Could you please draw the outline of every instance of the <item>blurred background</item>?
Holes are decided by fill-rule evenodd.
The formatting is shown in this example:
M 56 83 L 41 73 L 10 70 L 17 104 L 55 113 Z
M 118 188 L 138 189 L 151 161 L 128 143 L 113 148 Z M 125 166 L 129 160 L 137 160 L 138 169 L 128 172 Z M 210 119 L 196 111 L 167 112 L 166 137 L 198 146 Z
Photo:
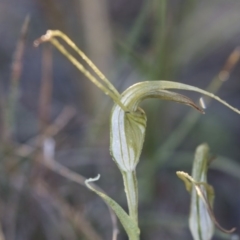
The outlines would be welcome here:
M 109 116 L 113 104 L 112 100 L 91 83 L 64 57 L 48 43 L 35 48 L 32 43 L 49 29 L 59 29 L 68 35 L 90 58 L 116 87 L 121 92 L 134 83 L 146 80 L 169 80 L 190 84 L 213 92 L 235 107 L 240 108 L 240 6 L 240 1 L 236 0 L 167 0 L 4 0 L 0 0 L 0 221 L 0 240 L 47 240 L 72 239 L 95 240 L 112 239 L 113 223 L 107 207 L 99 197 L 84 186 L 84 178 L 94 177 L 100 172 L 101 177 L 97 184 L 122 206 L 127 209 L 121 176 L 109 153 Z M 142 103 L 142 108 L 146 111 L 148 118 L 147 132 L 142 155 L 137 170 L 139 182 L 139 208 L 141 235 L 142 240 L 173 239 L 192 239 L 188 226 L 188 220 L 190 197 L 183 184 L 177 177 L 175 171 L 180 170 L 190 173 L 195 150 L 198 145 L 204 142 L 209 144 L 213 160 L 208 177 L 215 190 L 215 201 L 214 212 L 220 224 L 227 229 L 237 227 L 235 234 L 229 235 L 217 231 L 213 239 L 239 239 L 240 229 L 240 116 L 215 101 L 204 98 L 207 106 L 204 116 L 185 106 L 173 103 L 156 100 L 147 100 Z M 198 103 L 200 95 L 195 93 L 181 91 Z M 118 236 L 119 240 L 127 239 L 123 229 L 118 225 L 120 232 Z

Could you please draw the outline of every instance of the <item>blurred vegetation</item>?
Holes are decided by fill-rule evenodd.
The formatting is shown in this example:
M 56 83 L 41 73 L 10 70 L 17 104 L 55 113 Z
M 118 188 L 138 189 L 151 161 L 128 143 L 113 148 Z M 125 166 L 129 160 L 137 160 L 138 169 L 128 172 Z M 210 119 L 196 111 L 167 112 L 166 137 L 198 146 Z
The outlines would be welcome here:
M 240 53 L 240 2 L 235 0 L 214 0 L 210 1 L 182 0 L 154 0 L 150 1 L 124 0 L 73 1 L 55 0 L 0 0 L 0 7 L 0 188 L 0 239 L 42 239 L 84 239 L 88 240 L 111 239 L 113 225 L 108 209 L 101 199 L 81 185 L 85 177 L 95 177 L 99 172 L 102 176 L 98 185 L 126 208 L 126 203 L 121 177 L 109 154 L 109 114 L 113 103 L 94 86 L 90 83 L 62 56 L 48 45 L 34 48 L 33 41 L 50 29 L 59 29 L 66 33 L 91 59 L 121 92 L 133 83 L 145 80 L 171 80 L 190 84 L 214 92 L 233 106 L 240 108 L 240 64 L 238 60 Z M 141 239 L 192 239 L 187 224 L 190 198 L 175 173 L 178 170 L 190 171 L 196 146 L 203 142 L 208 142 L 215 161 L 209 172 L 209 183 L 213 185 L 216 191 L 215 214 L 219 222 L 226 228 L 237 227 L 236 235 L 230 236 L 217 233 L 214 239 L 237 239 L 240 232 L 240 157 L 239 139 L 240 131 L 239 116 L 217 103 L 205 98 L 207 107 L 205 116 L 196 114 L 184 106 L 152 100 L 144 102 L 148 118 L 147 134 L 142 156 L 138 167 Z M 197 102 L 200 96 L 190 93 L 186 93 Z M 120 228 L 119 240 L 127 239 Z M 53 164 L 51 158 L 59 165 Z

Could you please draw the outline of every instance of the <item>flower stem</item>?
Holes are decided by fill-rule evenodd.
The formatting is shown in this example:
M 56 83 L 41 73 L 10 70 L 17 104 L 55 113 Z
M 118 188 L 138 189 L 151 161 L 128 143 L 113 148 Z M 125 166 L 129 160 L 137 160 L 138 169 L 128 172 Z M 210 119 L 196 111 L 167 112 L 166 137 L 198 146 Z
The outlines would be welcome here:
M 130 217 L 135 221 L 138 226 L 138 188 L 136 175 L 136 171 L 134 170 L 132 171 L 126 172 L 122 172 L 124 184 L 125 191 L 127 199 L 128 206 L 129 212 Z

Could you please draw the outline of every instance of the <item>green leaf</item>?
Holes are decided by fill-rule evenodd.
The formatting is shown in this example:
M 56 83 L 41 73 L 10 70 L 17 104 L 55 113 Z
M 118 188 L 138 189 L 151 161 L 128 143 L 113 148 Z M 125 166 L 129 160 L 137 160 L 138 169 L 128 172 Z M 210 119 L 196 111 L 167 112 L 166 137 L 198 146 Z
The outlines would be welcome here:
M 111 198 L 105 194 L 93 188 L 90 184 L 90 182 L 97 181 L 100 177 L 100 175 L 99 175 L 95 178 L 91 178 L 85 181 L 86 186 L 91 190 L 94 192 L 104 200 L 113 210 L 119 219 L 128 235 L 130 240 L 138 240 L 139 238 L 140 231 L 136 223 L 122 208 L 122 207 Z

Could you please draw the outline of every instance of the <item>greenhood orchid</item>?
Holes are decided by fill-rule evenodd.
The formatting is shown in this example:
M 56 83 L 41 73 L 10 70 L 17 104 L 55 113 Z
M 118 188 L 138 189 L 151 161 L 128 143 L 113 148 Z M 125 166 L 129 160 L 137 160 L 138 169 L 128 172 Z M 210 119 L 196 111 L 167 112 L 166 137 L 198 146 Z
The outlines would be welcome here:
M 138 191 L 136 173 L 136 167 L 139 161 L 145 137 L 147 118 L 144 110 L 139 107 L 140 102 L 147 98 L 157 98 L 164 100 L 172 101 L 190 106 L 202 113 L 204 112 L 191 100 L 187 97 L 177 93 L 167 90 L 172 89 L 194 91 L 208 96 L 217 100 L 239 114 L 240 112 L 238 109 L 234 108 L 213 94 L 192 86 L 176 82 L 166 81 L 148 81 L 137 83 L 130 87 L 121 94 L 116 89 L 111 83 L 82 51 L 64 34 L 57 30 L 49 30 L 46 34 L 34 42 L 36 46 L 43 42 L 50 42 L 82 72 L 85 76 L 114 101 L 114 105 L 111 114 L 110 141 L 110 150 L 112 157 L 122 174 L 128 203 L 129 215 L 113 200 L 104 194 L 91 187 L 89 183 L 98 179 L 91 179 L 85 183 L 89 188 L 94 191 L 108 203 L 113 209 L 123 225 L 128 235 L 130 240 L 138 240 L 140 233 L 138 226 Z M 82 65 L 65 47 L 58 39 L 62 40 L 88 64 L 97 78 Z

